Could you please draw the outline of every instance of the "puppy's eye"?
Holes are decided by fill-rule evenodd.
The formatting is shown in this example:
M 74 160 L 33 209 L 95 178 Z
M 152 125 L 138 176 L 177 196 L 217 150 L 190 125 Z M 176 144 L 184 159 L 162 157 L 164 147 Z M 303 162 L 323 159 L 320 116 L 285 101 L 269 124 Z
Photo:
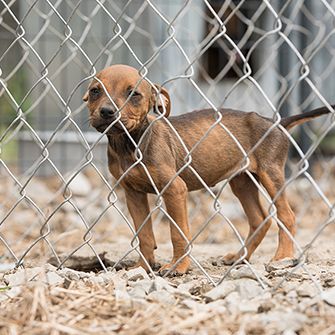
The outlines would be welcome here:
M 91 98 L 97 98 L 100 94 L 101 92 L 99 88 L 95 87 L 93 88 L 91 88 L 89 92 L 89 94 Z
M 142 96 L 143 95 L 139 92 L 135 90 L 135 92 L 133 89 L 129 88 L 127 91 L 127 96 L 130 97 L 132 98 L 130 99 L 137 99 L 137 100 L 141 98 Z

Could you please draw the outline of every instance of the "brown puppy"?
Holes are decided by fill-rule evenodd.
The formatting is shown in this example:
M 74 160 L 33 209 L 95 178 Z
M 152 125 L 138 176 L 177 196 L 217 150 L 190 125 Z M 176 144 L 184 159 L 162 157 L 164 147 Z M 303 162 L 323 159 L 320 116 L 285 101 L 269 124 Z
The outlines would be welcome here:
M 161 273 L 183 274 L 189 269 L 190 258 L 185 254 L 190 236 L 187 214 L 187 192 L 200 189 L 204 186 L 195 175 L 194 170 L 208 186 L 213 186 L 240 169 L 245 162 L 245 157 L 234 139 L 223 129 L 222 124 L 234 135 L 247 153 L 252 150 L 249 156 L 250 161 L 246 169 L 262 184 L 275 203 L 278 217 L 293 237 L 295 233 L 295 217 L 282 189 L 284 182 L 284 170 L 289 144 L 289 140 L 282 130 L 275 126 L 256 149 L 252 149 L 273 124 L 271 120 L 252 113 L 221 109 L 222 117 L 221 124 L 215 125 L 204 139 L 200 140 L 215 122 L 216 113 L 211 108 L 169 118 L 170 122 L 176 130 L 189 151 L 197 144 L 192 154 L 192 161 L 190 167 L 184 168 L 187 153 L 177 136 L 164 118 L 157 119 L 147 114 L 155 106 L 168 117 L 170 110 L 170 97 L 165 89 L 150 85 L 147 80 L 143 80 L 136 69 L 123 65 L 115 65 L 105 69 L 96 75 L 83 99 L 89 108 L 91 125 L 101 132 L 105 131 L 109 141 L 108 152 L 109 170 L 116 179 L 122 178 L 121 183 L 125 191 L 128 209 L 133 219 L 140 243 L 140 250 L 146 261 L 141 257 L 138 265 L 148 269 L 146 262 L 151 266 L 155 265 L 154 250 L 156 246 L 148 204 L 147 193 L 156 193 L 147 173 L 149 173 L 158 191 L 162 193 L 168 214 L 176 224 L 170 224 L 173 247 L 173 260 L 160 269 Z M 248 218 L 250 228 L 246 243 L 248 260 L 262 240 L 271 224 L 270 220 L 263 222 L 268 216 L 260 201 L 258 189 L 246 173 L 240 173 L 230 181 L 231 188 L 240 201 Z M 273 260 L 294 257 L 293 242 L 286 232 L 280 228 L 278 247 Z M 282 119 L 280 124 L 287 129 L 295 125 L 329 112 L 326 107 L 307 113 Z M 231 264 L 243 256 L 243 252 L 225 256 L 226 263 Z M 135 147 L 127 132 L 139 146 L 142 156 L 140 161 L 135 151 Z

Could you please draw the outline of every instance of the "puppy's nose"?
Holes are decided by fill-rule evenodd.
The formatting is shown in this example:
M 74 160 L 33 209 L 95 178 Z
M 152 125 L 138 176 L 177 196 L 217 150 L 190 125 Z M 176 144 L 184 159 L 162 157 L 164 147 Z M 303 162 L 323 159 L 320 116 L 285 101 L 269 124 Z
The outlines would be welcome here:
M 115 112 L 113 109 L 107 107 L 103 107 L 102 109 L 101 107 L 100 114 L 101 118 L 106 119 L 112 118 L 114 116 Z

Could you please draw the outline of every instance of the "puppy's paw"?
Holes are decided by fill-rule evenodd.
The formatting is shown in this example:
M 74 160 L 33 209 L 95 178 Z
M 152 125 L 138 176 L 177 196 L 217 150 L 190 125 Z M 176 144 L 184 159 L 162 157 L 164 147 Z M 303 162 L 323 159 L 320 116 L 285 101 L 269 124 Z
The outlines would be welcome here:
M 247 258 L 243 258 L 243 255 L 234 253 L 230 253 L 220 258 L 220 261 L 216 262 L 218 263 L 218 266 L 223 265 L 231 265 L 235 263 L 237 261 L 239 261 L 239 263 L 242 263 L 244 259 L 248 259 Z
M 272 259 L 265 267 L 267 272 L 271 272 L 291 268 L 297 265 L 299 261 L 297 260 L 299 259 L 285 257 L 287 258 L 279 259 L 280 260 L 275 259 Z
M 184 259 L 176 265 L 174 262 L 169 263 L 164 265 L 159 269 L 158 273 L 162 276 L 166 276 L 171 277 L 180 276 L 188 272 L 190 264 L 190 262 L 188 259 Z
M 139 259 L 134 265 L 128 268 L 129 269 L 133 269 L 138 267 L 142 267 L 144 269 L 149 273 L 150 271 L 150 269 L 144 261 L 143 259 Z M 160 269 L 161 268 L 161 264 L 154 261 L 149 261 L 151 262 L 148 262 L 150 266 L 152 271 L 156 271 Z

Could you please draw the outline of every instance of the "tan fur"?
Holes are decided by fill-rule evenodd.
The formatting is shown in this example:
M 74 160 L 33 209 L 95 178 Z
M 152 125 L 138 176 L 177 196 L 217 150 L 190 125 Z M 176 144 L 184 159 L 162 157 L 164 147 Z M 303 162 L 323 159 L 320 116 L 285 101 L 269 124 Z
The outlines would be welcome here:
M 146 167 L 159 191 L 164 189 L 163 196 L 168 213 L 176 223 L 183 234 L 172 224 L 170 225 L 173 248 L 173 257 L 171 262 L 160 269 L 161 273 L 183 274 L 189 269 L 190 261 L 189 257 L 184 257 L 190 235 L 187 214 L 187 192 L 203 188 L 202 184 L 189 168 L 184 169 L 186 152 L 176 135 L 164 119 L 155 120 L 156 118 L 147 114 L 155 106 L 167 116 L 170 111 L 170 98 L 166 90 L 156 85 L 156 90 L 146 80 L 142 80 L 136 90 L 136 96 L 131 97 L 120 113 L 122 122 L 137 144 L 140 139 L 140 149 L 143 155 L 142 162 Z M 114 65 L 100 72 L 90 85 L 89 91 L 84 97 L 90 112 L 91 125 L 101 132 L 106 131 L 109 142 L 108 151 L 109 172 L 117 179 L 123 176 L 121 183 L 125 191 L 128 208 L 139 236 L 141 252 L 151 267 L 155 265 L 154 251 L 156 247 L 149 210 L 147 194 L 155 191 L 141 164 L 137 164 L 123 177 L 124 172 L 136 162 L 135 148 L 122 128 L 120 121 L 110 126 L 118 115 L 117 110 L 123 106 L 128 96 L 129 88 L 133 89 L 141 79 L 136 69 L 123 65 Z M 213 186 L 241 168 L 244 156 L 236 143 L 218 123 L 206 137 L 202 138 L 216 120 L 214 110 L 208 109 L 168 118 L 189 150 L 197 144 L 192 154 L 192 166 L 208 186 Z M 284 169 L 289 143 L 285 134 L 275 127 L 249 157 L 251 162 L 247 168 L 264 187 L 275 202 L 278 212 L 278 217 L 293 237 L 295 233 L 295 218 L 284 192 L 278 193 L 284 182 Z M 250 151 L 273 123 L 269 120 L 255 113 L 248 113 L 226 109 L 222 109 L 222 124 L 234 134 L 246 152 Z M 259 200 L 259 191 L 247 174 L 242 173 L 230 181 L 231 188 L 241 203 L 248 218 L 250 228 L 248 237 L 252 236 L 258 227 L 268 215 Z M 293 256 L 294 252 L 292 241 L 283 229 L 279 229 L 279 238 L 277 251 L 273 259 L 277 260 Z M 248 259 L 264 237 L 271 223 L 269 219 L 252 239 L 247 238 L 246 244 L 248 253 L 246 259 Z M 292 124 L 326 113 L 324 108 L 321 113 L 304 115 L 282 120 L 282 124 L 289 129 Z M 229 265 L 237 260 L 242 253 L 226 255 L 225 260 Z M 99 81 L 101 82 L 116 105 L 112 104 Z M 101 91 L 96 97 L 92 92 L 93 87 Z M 102 113 L 109 115 L 109 111 L 114 115 L 110 118 L 102 117 Z M 141 258 L 138 265 L 148 268 Z

